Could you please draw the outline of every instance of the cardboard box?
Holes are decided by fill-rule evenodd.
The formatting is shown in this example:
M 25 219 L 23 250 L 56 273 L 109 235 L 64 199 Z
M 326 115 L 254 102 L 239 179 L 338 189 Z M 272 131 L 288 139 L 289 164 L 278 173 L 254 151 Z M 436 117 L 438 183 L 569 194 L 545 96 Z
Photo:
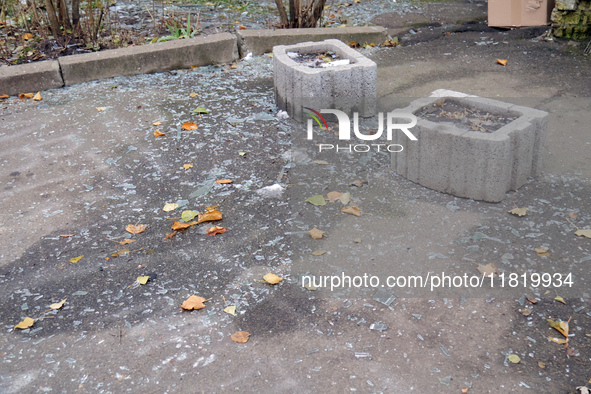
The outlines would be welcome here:
M 555 0 L 488 0 L 488 26 L 497 27 L 512 27 L 548 25 L 550 22 L 550 15 L 554 7 Z

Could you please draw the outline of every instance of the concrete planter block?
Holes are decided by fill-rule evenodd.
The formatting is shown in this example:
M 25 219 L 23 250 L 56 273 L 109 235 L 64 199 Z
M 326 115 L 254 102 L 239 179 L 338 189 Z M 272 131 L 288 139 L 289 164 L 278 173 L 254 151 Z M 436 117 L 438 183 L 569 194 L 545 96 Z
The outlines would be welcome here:
M 508 190 L 516 190 L 527 182 L 528 178 L 540 175 L 542 170 L 542 151 L 547 125 L 547 112 L 485 98 L 467 97 L 448 97 L 446 100 L 465 108 L 477 109 L 491 114 L 508 116 L 517 118 L 494 131 L 490 132 L 469 131 L 458 126 L 433 122 L 422 118 L 418 115 L 423 108 L 433 106 L 440 98 L 432 97 L 415 100 L 407 108 L 400 110 L 418 116 L 417 125 L 410 130 L 417 137 L 417 141 L 410 141 L 401 133 L 397 133 L 394 143 L 398 143 L 404 146 L 404 151 L 391 154 L 392 166 L 397 173 L 418 184 L 439 191 L 462 197 L 491 202 L 497 202 L 503 200 Z
M 331 39 L 319 42 L 308 42 L 286 46 L 282 45 L 273 47 L 275 97 L 277 106 L 299 122 L 303 122 L 303 108 L 307 107 L 315 109 L 338 109 L 350 114 L 357 111 L 361 117 L 369 117 L 375 115 L 377 92 L 376 88 L 377 68 L 375 63 L 339 40 Z M 350 64 L 326 68 L 312 68 L 297 62 L 288 56 L 287 52 L 297 52 L 302 54 L 317 53 L 323 53 L 328 51 L 334 52 L 342 59 L 348 59 Z

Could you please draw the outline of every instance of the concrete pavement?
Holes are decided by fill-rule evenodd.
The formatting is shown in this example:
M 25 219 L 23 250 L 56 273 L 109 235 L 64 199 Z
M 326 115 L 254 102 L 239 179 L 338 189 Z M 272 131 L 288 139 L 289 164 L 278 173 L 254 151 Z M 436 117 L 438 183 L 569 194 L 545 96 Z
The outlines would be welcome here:
M 591 139 L 588 129 L 591 100 L 589 61 L 562 44 L 518 39 L 508 34 L 471 32 L 444 34 L 440 38 L 405 47 L 365 51 L 378 65 L 378 93 L 383 108 L 400 107 L 441 87 L 537 108 L 550 113 L 544 175 L 495 204 L 457 198 L 418 186 L 391 172 L 388 153 L 350 154 L 319 153 L 314 142 L 338 142 L 331 133 L 319 133 L 315 141 L 304 140 L 304 130 L 277 116 L 272 93 L 271 58 L 262 56 L 238 63 L 238 68 L 208 66 L 186 71 L 112 78 L 44 92 L 41 103 L 11 98 L 0 103 L 2 210 L 0 216 L 2 315 L 0 386 L 3 392 L 72 391 L 223 392 L 227 391 L 416 392 L 572 392 L 590 379 L 591 319 L 587 284 L 591 240 L 573 235 L 576 230 L 565 218 L 584 229 L 591 223 Z M 402 276 L 438 273 L 479 275 L 478 266 L 492 263 L 504 274 L 573 273 L 573 287 L 533 287 L 519 283 L 514 288 L 386 289 L 396 298 L 391 302 L 369 287 L 307 290 L 297 282 L 300 274 Z M 208 237 L 206 222 L 165 239 L 183 209 L 202 210 L 217 203 L 226 233 Z M 341 213 L 341 202 L 314 207 L 306 198 L 334 191 L 349 192 L 362 217 Z M 570 352 L 546 338 L 561 334 L 548 326 L 547 319 L 571 321 Z M 209 299 L 204 310 L 181 311 L 180 304 L 192 293 Z M 272 287 L 261 280 L 268 271 L 284 277 L 284 282 Z M 235 343 L 229 336 L 240 329 L 252 333 L 248 343 Z M 30 329 L 19 331 L 12 328 L 25 317 L 39 318 Z M 262 188 L 278 184 L 285 189 L 278 197 L 266 196 Z M 124 230 L 128 224 L 149 224 L 145 232 L 133 235 Z M 530 209 L 524 218 L 507 214 L 514 204 Z M 328 235 L 315 241 L 306 232 L 316 226 Z M 66 299 L 63 308 L 44 314 L 51 304 Z M 197 122 L 198 130 L 182 131 L 184 122 Z M 533 248 L 548 246 L 550 256 L 539 256 Z M 180 204 L 174 212 L 163 212 L 164 203 Z M 152 278 L 145 286 L 135 282 L 143 274 Z M 222 310 L 231 304 L 237 307 L 236 317 Z M 522 358 L 518 365 L 507 361 L 511 353 Z M 506 68 L 496 64 L 496 58 L 509 58 Z M 114 243 L 127 237 L 136 241 L 125 245 Z M 233 179 L 233 184 L 217 184 L 215 179 Z M 192 112 L 203 105 L 210 114 Z M 566 304 L 553 300 L 559 294 Z M 156 129 L 166 134 L 155 138 Z

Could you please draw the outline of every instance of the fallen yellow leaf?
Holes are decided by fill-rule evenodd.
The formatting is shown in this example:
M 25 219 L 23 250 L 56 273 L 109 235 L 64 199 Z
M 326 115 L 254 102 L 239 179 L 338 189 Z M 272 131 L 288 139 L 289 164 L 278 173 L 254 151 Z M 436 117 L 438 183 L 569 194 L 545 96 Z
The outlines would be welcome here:
M 182 125 L 182 129 L 185 130 L 197 130 L 198 128 L 197 124 L 193 122 L 186 122 Z
M 28 33 L 23 34 L 22 38 L 25 40 L 29 40 L 33 38 L 34 37 L 32 33 L 26 32 Z
M 506 66 L 508 59 L 496 59 L 496 62 L 501 65 L 504 66 Z
M 179 207 L 179 204 L 173 203 L 166 203 L 164 207 L 163 206 L 163 211 L 168 212 L 172 211 Z
M 231 339 L 235 342 L 240 343 L 245 343 L 248 341 L 251 334 L 249 332 L 243 331 L 239 331 L 231 335 Z
M 546 366 L 547 365 L 543 362 L 539 362 L 537 363 L 540 368 L 545 368 Z
M 308 232 L 313 239 L 321 239 L 325 234 L 325 232 L 314 227 L 313 229 L 308 231 Z
M 356 206 L 346 206 L 348 207 L 343 207 L 340 212 L 347 213 L 360 217 L 361 215 L 361 210 Z
M 51 304 L 49 307 L 53 310 L 61 309 L 62 307 L 65 303 L 67 299 L 65 299 L 60 302 Z
M 37 101 L 41 101 L 42 99 L 41 94 L 40 96 L 40 92 L 37 92 L 32 99 L 32 100 Z
M 187 170 L 194 167 L 192 164 L 184 164 L 183 167 L 186 171 Z
M 106 107 L 96 107 L 97 111 L 100 112 L 104 111 L 108 108 Z
M 566 303 L 564 299 L 563 298 L 563 297 L 557 295 L 554 299 L 555 300 L 566 305 Z
M 272 285 L 274 285 L 280 283 L 283 279 L 283 278 L 277 275 L 272 273 L 269 273 L 263 276 L 264 281 Z
M 158 130 L 157 130 L 153 132 L 154 137 L 156 138 L 162 136 L 163 136 L 166 134 Z
M 580 229 L 575 232 L 575 235 L 588 238 L 591 238 L 591 229 Z
M 568 338 L 569 332 L 569 327 L 570 317 L 568 322 L 562 322 L 554 321 L 551 319 L 547 319 L 548 324 L 553 328 L 560 332 L 565 338 Z
M 198 96 L 198 93 L 193 93 L 195 92 L 189 94 L 191 95 L 188 95 L 192 98 L 194 98 Z
M 226 313 L 230 314 L 234 316 L 236 316 L 236 306 L 234 305 L 230 305 L 232 306 L 228 306 L 222 310 Z
M 60 237 L 65 237 L 63 238 L 72 237 L 75 235 L 73 234 L 62 234 L 64 235 L 60 235 Z
M 328 252 L 324 250 L 318 250 L 313 252 L 312 251 L 312 255 L 316 256 L 320 256 L 325 254 Z
M 162 124 L 162 123 L 163 122 L 157 121 L 153 123 L 153 126 L 158 126 Z
M 181 306 L 181 309 L 188 310 L 197 310 L 205 308 L 204 302 L 208 301 L 204 298 L 196 295 L 192 295 L 186 300 L 185 300 Z
M 34 325 L 35 320 L 29 317 L 25 317 L 25 319 L 19 323 L 13 328 L 18 329 L 25 329 L 30 327 Z
M 508 360 L 512 363 L 516 364 L 520 362 L 521 360 L 519 356 L 515 354 L 512 354 L 508 356 Z
M 151 278 L 148 276 L 138 276 L 136 280 L 137 280 L 138 283 L 140 283 L 140 285 L 145 285 L 148 281 Z
M 34 93 L 21 93 L 20 95 L 19 93 L 19 98 L 22 99 L 30 99 L 34 97 Z
M 80 255 L 82 256 L 75 257 L 70 259 L 69 262 L 74 263 L 76 263 L 81 260 L 80 259 L 84 257 L 84 255 Z
M 525 216 L 527 211 L 528 211 L 528 208 L 515 208 L 509 211 L 508 212 L 514 215 L 520 216 Z
M 126 227 L 126 231 L 130 233 L 135 234 L 141 233 L 146 230 L 146 229 L 148 226 L 149 225 L 141 224 L 136 225 L 130 224 Z
M 484 265 L 480 264 L 477 268 L 479 272 L 483 275 L 488 278 L 492 276 L 497 275 L 497 277 L 500 273 L 500 272 L 494 264 L 495 263 L 491 263 Z
M 216 183 L 221 184 L 229 184 L 233 182 L 231 179 L 222 179 L 220 180 L 216 180 Z
M 9 95 L 5 94 L 0 94 L 0 99 L 6 99 L 10 97 Z

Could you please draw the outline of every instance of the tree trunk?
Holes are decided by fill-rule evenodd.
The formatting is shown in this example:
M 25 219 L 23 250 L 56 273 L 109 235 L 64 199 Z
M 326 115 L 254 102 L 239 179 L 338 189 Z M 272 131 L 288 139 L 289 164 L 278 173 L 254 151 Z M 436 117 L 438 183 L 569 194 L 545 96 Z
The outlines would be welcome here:
M 74 28 L 76 29 L 79 27 L 80 11 L 80 0 L 72 0 L 72 23 Z
M 66 0 L 58 0 L 58 2 L 59 8 L 58 6 L 59 14 L 59 19 L 64 29 L 71 29 L 72 26 L 71 26 L 68 9 L 66 2 Z
M 51 29 L 54 36 L 54 38 L 58 38 L 61 34 L 60 25 L 53 5 L 52 0 L 45 0 L 46 9 L 50 20 L 51 25 Z
M 275 0 L 275 2 L 277 6 L 280 17 L 280 28 L 284 28 L 288 27 L 288 19 L 286 11 L 282 0 Z

